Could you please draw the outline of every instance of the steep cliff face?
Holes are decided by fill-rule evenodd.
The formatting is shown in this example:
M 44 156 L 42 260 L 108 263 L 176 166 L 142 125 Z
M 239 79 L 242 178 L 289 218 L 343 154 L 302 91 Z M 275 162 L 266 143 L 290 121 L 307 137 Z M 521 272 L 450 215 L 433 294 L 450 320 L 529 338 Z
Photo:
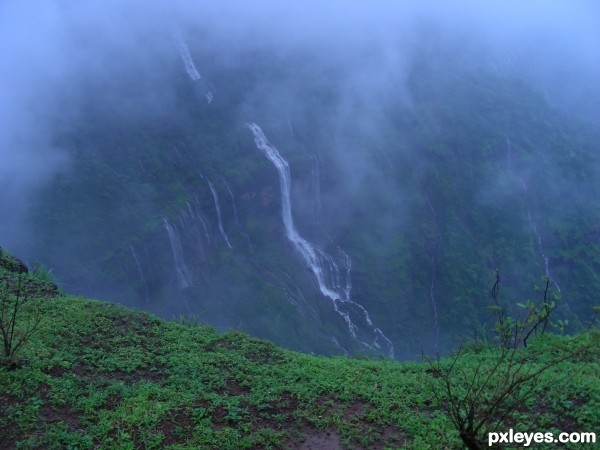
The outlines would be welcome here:
M 424 349 L 447 351 L 459 337 L 487 319 L 488 294 L 497 268 L 502 275 L 504 300 L 510 303 L 534 297 L 541 277 L 551 277 L 553 292 L 562 296 L 561 315 L 575 325 L 585 321 L 599 282 L 600 264 L 597 129 L 562 109 L 533 81 L 519 77 L 509 64 L 482 63 L 479 56 L 421 36 L 401 65 L 363 47 L 344 65 L 339 56 L 298 51 L 284 54 L 264 44 L 218 51 L 202 43 L 201 32 L 160 36 L 175 42 L 153 55 L 150 74 L 120 59 L 118 75 L 108 81 L 91 76 L 81 83 L 76 110 L 53 138 L 69 156 L 70 164 L 27 205 L 32 237 L 19 253 L 50 266 L 66 291 L 120 302 L 167 316 L 191 315 L 220 328 L 238 328 L 295 349 L 325 353 L 367 353 L 413 359 Z M 287 166 L 287 187 L 283 188 L 281 170 L 257 143 L 248 122 L 260 127 Z

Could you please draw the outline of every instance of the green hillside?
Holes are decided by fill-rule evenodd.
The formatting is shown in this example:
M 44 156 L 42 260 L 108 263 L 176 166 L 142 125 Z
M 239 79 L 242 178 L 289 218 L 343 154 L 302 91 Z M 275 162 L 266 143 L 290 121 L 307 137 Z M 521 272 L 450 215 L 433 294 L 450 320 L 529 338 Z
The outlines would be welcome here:
M 53 269 L 67 291 L 149 311 L 167 319 L 194 314 L 220 331 L 233 327 L 291 349 L 328 355 L 365 352 L 369 348 L 354 338 L 328 298 L 321 294 L 311 271 L 285 236 L 277 171 L 256 146 L 245 122 L 257 122 L 290 165 L 292 213 L 299 233 L 337 264 L 339 284 L 351 282 L 351 298 L 367 310 L 373 323 L 393 342 L 396 359 L 416 359 L 422 350 L 449 352 L 475 323 L 490 319 L 481 299 L 490 288 L 496 268 L 503 272 L 504 294 L 509 304 L 532 297 L 541 276 L 550 275 L 563 302 L 557 314 L 569 321 L 572 332 L 587 323 L 600 281 L 599 211 L 597 129 L 550 102 L 539 88 L 507 72 L 494 72 L 465 51 L 468 63 L 450 58 L 442 42 L 427 48 L 425 37 L 404 74 L 392 72 L 390 88 L 368 98 L 335 82 L 348 75 L 320 56 L 292 55 L 274 62 L 270 51 L 241 54 L 233 67 L 206 49 L 195 54 L 199 61 L 209 61 L 206 77 L 215 85 L 215 99 L 207 104 L 203 85 L 191 81 L 171 54 L 165 56 L 165 73 L 160 84 L 135 95 L 167 91 L 174 97 L 161 108 L 128 115 L 110 114 L 128 99 L 117 97 L 108 104 L 90 88 L 78 99 L 81 111 L 56 138 L 69 157 L 69 165 L 27 203 L 33 236 L 9 247 L 30 260 L 37 258 Z M 137 92 L 138 80 L 123 77 L 111 89 Z M 332 71 L 328 77 L 315 76 L 313 66 Z M 348 275 L 342 253 L 352 261 Z M 357 321 L 358 329 L 367 333 L 370 329 Z
M 462 448 L 459 436 L 445 413 L 440 375 L 430 363 L 317 356 L 289 351 L 237 331 L 218 333 L 209 327 L 195 325 L 191 319 L 167 322 L 156 316 L 97 301 L 59 294 L 47 287 L 52 284 L 39 273 L 21 275 L 29 305 L 19 313 L 17 328 L 25 329 L 37 316 L 42 318 L 40 326 L 11 361 L 4 359 L 0 367 L 0 448 L 101 449 L 259 449 L 278 448 L 305 449 Z M 525 432 L 536 431 L 551 432 L 600 431 L 600 340 L 593 332 L 575 337 L 542 336 L 516 354 L 527 361 L 522 371 L 533 371 L 563 357 L 567 359 L 545 370 L 532 388 L 533 395 L 507 420 L 497 417 L 502 426 Z M 472 345 L 456 362 L 467 380 L 481 367 L 492 367 L 498 356 L 498 348 Z M 7 299 L 7 283 L 18 278 L 15 266 L 0 269 L 0 291 Z M 441 361 L 442 368 L 450 366 L 451 358 Z M 573 444 L 571 448 L 587 448 Z
M 582 448 L 552 440 L 555 435 L 600 432 L 600 1 L 545 0 L 490 2 L 239 0 L 166 1 L 114 0 L 92 2 L 0 0 L 0 449 L 386 449 L 390 448 L 483 450 L 498 432 L 537 433 L 545 440 L 520 444 L 522 448 Z

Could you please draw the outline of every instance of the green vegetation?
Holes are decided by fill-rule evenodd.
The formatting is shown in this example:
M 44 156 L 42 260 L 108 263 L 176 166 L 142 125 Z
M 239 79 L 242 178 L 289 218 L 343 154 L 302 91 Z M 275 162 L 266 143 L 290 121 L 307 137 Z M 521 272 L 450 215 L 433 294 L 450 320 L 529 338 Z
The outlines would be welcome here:
M 58 294 L 57 286 L 52 282 L 51 271 L 46 269 L 40 270 L 36 268 L 31 276 L 25 264 L 0 248 L 0 334 L 2 338 L 2 354 L 0 358 L 0 365 L 6 365 L 12 368 L 17 366 L 16 354 L 27 342 L 34 333 L 43 320 L 43 316 L 40 310 L 40 297 L 51 298 Z
M 535 339 L 535 344 L 524 348 L 489 346 L 484 349 L 462 348 L 452 357 L 430 362 L 430 372 L 434 377 L 429 386 L 437 404 L 444 410 L 465 447 L 474 450 L 487 448 L 488 432 L 505 432 L 510 429 L 529 432 L 550 430 L 557 435 L 559 431 L 580 432 L 586 427 L 597 433 L 599 420 L 593 418 L 584 426 L 579 413 L 588 414 L 590 404 L 598 405 L 598 378 L 590 378 L 588 370 L 597 364 L 599 339 L 597 335 L 586 335 L 569 338 L 550 336 Z M 578 408 L 584 401 L 586 405 L 583 409 Z
M 3 357 L 12 362 L 18 350 L 28 341 L 42 321 L 42 314 L 28 314 L 30 321 L 24 324 L 21 317 L 26 309 L 30 309 L 32 303 L 30 295 L 23 283 L 23 278 L 20 274 L 15 277 L 4 276 L 0 288 L 0 332 L 2 336 L 3 346 Z
M 89 107 L 65 132 L 60 144 L 71 156 L 69 170 L 62 172 L 30 203 L 33 235 L 29 256 L 51 267 L 66 291 L 127 304 L 168 318 L 196 314 L 221 331 L 233 327 L 292 349 L 327 354 L 342 352 L 329 339 L 334 333 L 349 353 L 364 351 L 348 334 L 346 324 L 321 295 L 282 231 L 277 173 L 256 147 L 244 120 L 257 121 L 291 165 L 295 224 L 304 236 L 335 256 L 339 245 L 352 259 L 353 298 L 367 308 L 374 323 L 393 341 L 397 358 L 417 359 L 422 349 L 449 353 L 472 326 L 490 317 L 480 294 L 489 287 L 491 271 L 501 269 L 510 305 L 524 300 L 545 269 L 559 284 L 564 300 L 556 311 L 570 333 L 586 325 L 600 281 L 600 248 L 597 244 L 600 216 L 598 130 L 551 105 L 537 88 L 513 77 L 419 51 L 406 84 L 413 101 L 407 107 L 404 90 L 390 88 L 371 133 L 356 127 L 366 113 L 358 111 L 340 119 L 338 85 L 314 78 L 305 67 L 319 67 L 322 62 L 289 61 L 276 66 L 268 55 L 239 60 L 239 66 L 210 66 L 219 100 L 209 104 L 186 78 L 172 80 L 178 101 L 149 126 L 146 118 L 134 116 L 127 120 L 96 110 L 97 94 L 84 98 Z M 194 286 L 181 293 L 162 217 L 167 217 L 179 234 Z M 298 93 L 293 110 L 260 102 L 286 86 L 286 80 L 298 80 Z M 314 156 L 320 161 L 321 212 L 315 225 L 311 184 Z M 234 249 L 229 249 L 220 235 L 209 180 L 220 196 L 222 222 Z M 249 91 L 253 93 L 251 113 L 246 113 Z
M 470 344 L 474 347 L 488 348 L 489 358 L 473 363 L 463 351 L 462 347 L 450 358 L 443 362 L 438 358 L 435 362 L 427 358 L 433 374 L 439 379 L 432 387 L 433 395 L 443 407 L 468 450 L 482 450 L 490 433 L 498 433 L 510 428 L 515 421 L 515 416 L 530 402 L 537 398 L 542 398 L 549 385 L 540 382 L 543 374 L 564 361 L 587 352 L 594 345 L 575 337 L 570 340 L 569 350 L 549 355 L 544 348 L 538 353 L 525 350 L 531 336 L 544 335 L 549 327 L 556 327 L 564 331 L 563 321 L 554 322 L 551 316 L 555 309 L 559 298 L 555 293 L 550 300 L 550 280 L 547 276 L 541 300 L 537 303 L 530 300 L 518 305 L 522 310 L 522 315 L 514 318 L 508 315 L 505 306 L 499 302 L 500 273 L 496 270 L 496 280 L 491 291 L 493 303 L 490 308 L 496 315 L 493 344 L 488 343 L 488 335 L 482 335 Z M 542 363 L 537 365 L 530 364 L 532 359 Z
M 0 367 L 0 441 L 4 448 L 27 448 L 185 449 L 306 448 L 460 448 L 461 440 L 445 410 L 440 375 L 426 363 L 322 357 L 291 352 L 235 331 L 224 334 L 186 320 L 169 322 L 115 305 L 68 296 L 50 297 L 44 283 L 28 275 L 31 286 L 39 286 L 35 297 L 44 319 L 19 352 L 20 365 Z M 544 335 L 530 338 L 528 346 L 518 351 L 524 372 L 540 372 L 535 385 L 535 393 L 519 404 L 510 426 L 521 431 L 597 431 L 600 408 L 600 340 L 596 334 L 590 333 L 573 338 Z M 460 357 L 440 360 L 440 367 L 456 366 L 464 376 L 471 377 L 497 362 L 497 347 L 480 345 L 461 350 Z M 18 318 L 19 324 L 31 321 L 31 311 L 24 308 Z M 574 347 L 586 349 L 574 354 Z
M 4 273 L 8 272 L 17 273 L 27 273 L 28 269 L 23 262 L 15 258 L 6 251 L 0 247 L 0 270 L 3 270 Z

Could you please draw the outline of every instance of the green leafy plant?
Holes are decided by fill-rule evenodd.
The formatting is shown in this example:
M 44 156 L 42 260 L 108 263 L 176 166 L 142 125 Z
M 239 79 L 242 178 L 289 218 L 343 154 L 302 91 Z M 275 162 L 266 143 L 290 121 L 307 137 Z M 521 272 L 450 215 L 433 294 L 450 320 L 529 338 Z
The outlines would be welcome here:
M 54 283 L 56 282 L 52 269 L 48 268 L 42 264 L 35 262 L 33 268 L 32 275 L 39 280 Z
M 3 349 L 4 357 L 14 366 L 14 358 L 16 354 L 20 349 L 30 338 L 39 326 L 43 319 L 41 315 L 28 315 L 28 321 L 24 321 L 21 317 L 21 313 L 26 309 L 30 307 L 32 303 L 32 298 L 25 288 L 23 277 L 20 273 L 17 277 L 7 276 L 4 277 L 0 291 L 0 330 L 3 340 Z
M 187 315 L 185 314 L 181 314 L 176 318 L 175 317 L 174 322 L 185 326 L 192 327 L 196 327 L 200 326 L 201 322 L 201 318 L 199 314 L 191 314 Z
M 506 311 L 506 307 L 499 302 L 500 274 L 496 269 L 496 279 L 491 292 L 493 303 L 488 309 L 494 312 L 496 316 L 496 327 L 495 325 L 496 338 L 502 347 L 509 348 L 516 348 L 522 345 L 526 348 L 528 340 L 532 335 L 545 333 L 549 325 L 562 331 L 568 325 L 568 321 L 564 320 L 558 321 L 551 321 L 551 315 L 557 308 L 559 297 L 556 293 L 551 293 L 551 279 L 547 276 L 543 278 L 545 284 L 542 295 L 542 299 L 538 304 L 532 300 L 528 300 L 523 303 L 517 303 L 516 305 L 524 313 L 517 317 L 509 316 Z
M 0 269 L 4 269 L 16 273 L 27 273 L 28 270 L 24 263 L 11 255 L 6 251 L 0 247 Z
M 556 308 L 556 302 L 548 300 L 550 281 L 547 277 L 542 303 L 536 304 L 530 301 L 518 306 L 525 311 L 521 318 L 516 319 L 508 315 L 504 306 L 500 305 L 498 298 L 500 283 L 500 275 L 496 271 L 496 279 L 491 292 L 494 303 L 490 309 L 496 313 L 496 323 L 495 330 L 498 345 L 487 350 L 492 354 L 492 358 L 478 358 L 473 361 L 462 345 L 449 362 L 426 359 L 430 366 L 429 372 L 434 376 L 435 382 L 432 390 L 437 400 L 443 407 L 444 411 L 458 432 L 463 443 L 469 450 L 477 450 L 485 448 L 484 439 L 490 432 L 508 428 L 508 424 L 514 421 L 515 414 L 531 400 L 541 394 L 540 376 L 549 369 L 584 350 L 583 348 L 576 348 L 545 360 L 537 366 L 529 363 L 533 355 L 526 347 L 529 338 L 536 333 L 543 334 L 551 323 L 550 316 Z

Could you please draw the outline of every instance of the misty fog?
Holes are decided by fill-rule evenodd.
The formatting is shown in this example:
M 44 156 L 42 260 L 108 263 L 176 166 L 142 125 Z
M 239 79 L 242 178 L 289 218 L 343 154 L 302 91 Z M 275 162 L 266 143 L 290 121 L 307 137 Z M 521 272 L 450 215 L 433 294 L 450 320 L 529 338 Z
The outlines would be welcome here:
M 600 186 L 598 128 L 600 124 L 600 5 L 592 1 L 417 2 L 313 1 L 127 1 L 77 2 L 53 0 L 0 2 L 0 245 L 28 261 L 50 266 L 64 289 L 153 311 L 168 317 L 191 313 L 221 328 L 237 327 L 295 348 L 333 353 L 352 344 L 345 324 L 319 292 L 312 273 L 285 237 L 280 216 L 280 188 L 275 169 L 256 147 L 246 123 L 257 123 L 290 165 L 293 211 L 301 235 L 341 267 L 342 253 L 351 257 L 353 300 L 370 312 L 369 320 L 395 343 L 395 357 L 411 358 L 420 346 L 447 349 L 443 341 L 477 317 L 454 312 L 453 305 L 484 305 L 489 286 L 483 271 L 506 270 L 513 296 L 528 295 L 533 280 L 550 275 L 565 301 L 564 313 L 584 319 L 585 283 L 598 283 L 596 252 L 600 249 L 597 216 L 589 203 Z M 333 335 L 335 346 L 323 348 L 294 341 L 311 333 L 301 327 L 313 321 L 323 336 Z M 564 255 L 576 241 L 593 248 L 593 257 L 582 251 L 571 258 L 585 263 L 586 282 L 572 280 L 581 273 Z M 292 315 L 280 302 L 301 313 L 293 333 L 286 337 L 285 323 Z M 172 268 L 179 258 L 192 274 L 186 282 Z M 558 230 L 580 217 L 575 234 Z M 181 236 L 166 235 L 164 224 L 170 223 Z M 442 163 L 451 167 L 449 176 L 437 170 Z M 257 316 L 236 312 L 240 304 Z M 455 276 L 465 277 L 464 284 L 452 285 Z

